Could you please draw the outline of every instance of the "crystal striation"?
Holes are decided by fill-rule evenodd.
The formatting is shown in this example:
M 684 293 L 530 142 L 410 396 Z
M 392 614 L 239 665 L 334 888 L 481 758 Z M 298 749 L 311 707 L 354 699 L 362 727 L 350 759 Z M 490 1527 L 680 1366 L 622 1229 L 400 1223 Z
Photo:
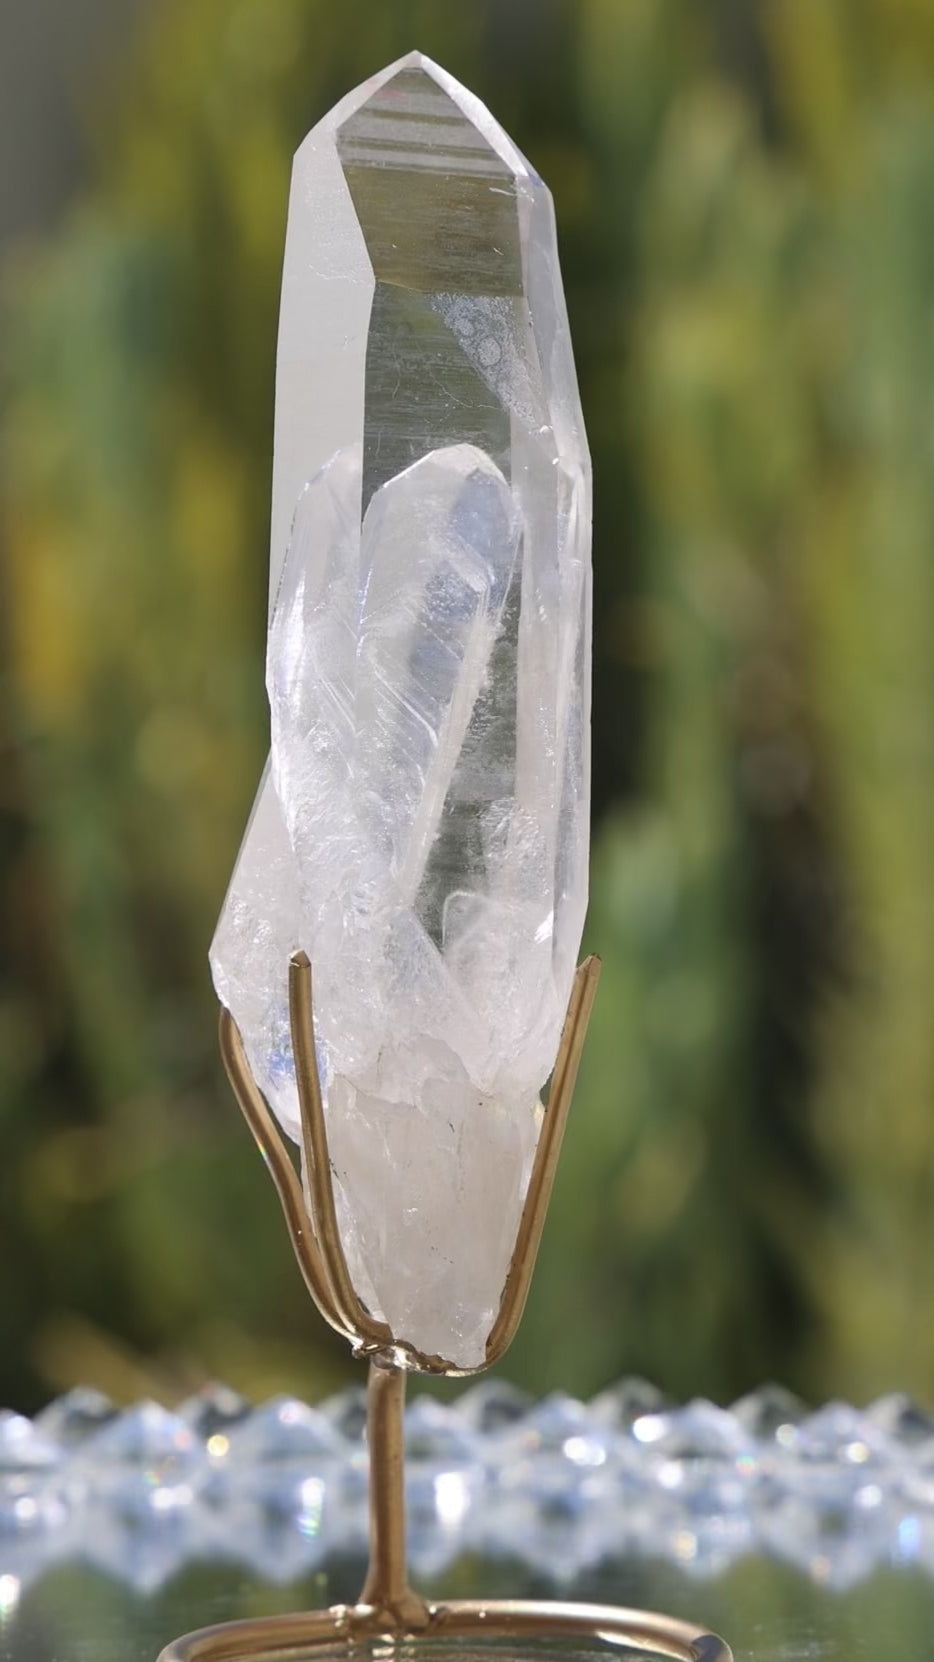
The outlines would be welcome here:
M 342 1237 L 356 1290 L 398 1339 L 463 1369 L 480 1366 L 507 1272 L 541 1116 L 539 1094 L 553 1066 L 586 912 L 589 805 L 590 517 L 588 461 L 560 277 L 550 193 L 485 108 L 435 64 L 415 53 L 356 89 L 315 128 L 295 155 L 278 342 L 268 678 L 272 746 L 211 950 L 215 988 L 239 1025 L 254 1075 L 288 1133 L 300 1131 L 286 997 L 288 957 L 302 947 L 313 962 L 317 1044 Z

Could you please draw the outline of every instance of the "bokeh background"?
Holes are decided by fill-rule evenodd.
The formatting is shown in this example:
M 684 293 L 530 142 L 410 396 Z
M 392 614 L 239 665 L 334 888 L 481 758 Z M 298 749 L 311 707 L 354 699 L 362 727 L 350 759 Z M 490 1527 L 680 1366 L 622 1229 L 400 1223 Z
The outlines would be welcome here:
M 590 945 L 606 967 L 536 1282 L 506 1373 L 528 1386 L 589 1392 L 629 1369 L 674 1392 L 728 1399 L 770 1375 L 814 1399 L 901 1387 L 934 1398 L 934 33 L 931 0 L 344 0 L 39 0 L 5 4 L 1 8 L 0 223 L 3 227 L 0 560 L 0 1400 L 27 1411 L 80 1378 L 124 1399 L 147 1392 L 171 1399 L 214 1375 L 255 1396 L 288 1387 L 314 1397 L 351 1368 L 306 1303 L 269 1183 L 220 1075 L 206 951 L 267 742 L 262 673 L 275 331 L 291 150 L 339 94 L 417 43 L 482 95 L 552 185 L 596 482 L 595 794 Z

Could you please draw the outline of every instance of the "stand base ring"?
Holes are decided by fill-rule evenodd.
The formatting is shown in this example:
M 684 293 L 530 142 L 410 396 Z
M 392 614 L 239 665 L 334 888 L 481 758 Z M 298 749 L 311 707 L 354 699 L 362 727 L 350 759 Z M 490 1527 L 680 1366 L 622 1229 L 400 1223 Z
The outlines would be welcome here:
M 236 1621 L 198 1630 L 167 1645 L 157 1662 L 301 1662 L 306 1656 L 351 1645 L 390 1641 L 437 1641 L 486 1638 L 585 1639 L 672 1658 L 679 1662 L 733 1662 L 731 1648 L 719 1637 L 682 1620 L 655 1613 L 594 1604 L 518 1600 L 514 1601 L 452 1601 L 426 1605 L 424 1623 L 403 1625 L 389 1612 L 368 1605 L 336 1606 L 318 1611 Z

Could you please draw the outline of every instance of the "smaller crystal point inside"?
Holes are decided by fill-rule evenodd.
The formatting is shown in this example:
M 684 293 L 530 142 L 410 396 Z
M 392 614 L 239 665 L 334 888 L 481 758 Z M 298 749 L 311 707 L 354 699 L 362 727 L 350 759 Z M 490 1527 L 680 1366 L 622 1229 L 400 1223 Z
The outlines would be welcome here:
M 287 1131 L 300 1131 L 286 997 L 289 956 L 301 946 L 313 962 L 316 1035 L 342 1235 L 355 1288 L 398 1339 L 463 1369 L 481 1365 L 509 1265 L 539 1124 L 538 1096 L 555 1058 L 586 905 L 589 769 L 589 475 L 547 190 L 480 103 L 431 62 L 414 54 L 359 88 L 310 134 L 295 158 L 280 324 L 272 557 L 275 593 L 267 665 L 273 746 L 211 951 L 216 987 L 240 1027 L 254 1075 Z

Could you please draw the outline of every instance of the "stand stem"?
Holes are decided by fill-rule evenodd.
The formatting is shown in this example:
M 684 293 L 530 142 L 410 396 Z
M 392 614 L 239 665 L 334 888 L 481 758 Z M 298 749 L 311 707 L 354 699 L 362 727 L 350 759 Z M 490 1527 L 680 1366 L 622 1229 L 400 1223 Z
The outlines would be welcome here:
M 406 1380 L 405 1371 L 381 1360 L 372 1360 L 369 1371 L 367 1405 L 367 1435 L 369 1454 L 370 1563 L 360 1602 L 386 1615 L 393 1631 L 412 1631 L 427 1624 L 429 1617 L 428 1606 L 408 1585 L 406 1556 L 404 1469 L 404 1413 Z

